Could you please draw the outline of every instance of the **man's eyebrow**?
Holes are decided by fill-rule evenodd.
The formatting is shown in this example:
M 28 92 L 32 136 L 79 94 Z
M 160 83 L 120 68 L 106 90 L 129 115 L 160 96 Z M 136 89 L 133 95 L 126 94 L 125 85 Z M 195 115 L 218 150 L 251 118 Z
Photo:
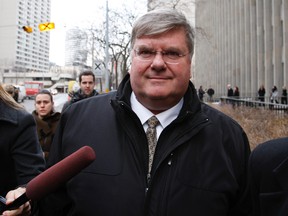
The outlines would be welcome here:
M 154 48 L 148 45 L 139 45 L 141 46 L 137 46 L 136 49 L 152 49 Z
M 182 52 L 182 50 L 180 48 L 176 47 L 167 47 L 162 50 L 164 51 L 173 51 Z M 148 45 L 138 45 L 140 46 L 136 47 L 136 49 L 149 49 L 154 50 L 154 48 Z

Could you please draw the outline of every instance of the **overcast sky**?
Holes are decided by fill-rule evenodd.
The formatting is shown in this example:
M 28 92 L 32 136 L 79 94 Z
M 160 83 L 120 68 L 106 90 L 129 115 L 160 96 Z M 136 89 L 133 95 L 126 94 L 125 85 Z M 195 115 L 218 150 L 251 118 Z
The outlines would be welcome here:
M 97 20 L 101 22 L 105 19 L 106 0 L 51 0 L 51 22 L 55 22 L 55 29 L 50 31 L 50 61 L 58 64 L 59 65 L 64 65 L 65 61 L 65 32 L 70 28 L 76 26 L 83 27 L 89 23 L 95 22 Z M 122 8 L 128 5 L 128 7 L 137 8 L 137 10 L 142 11 L 145 13 L 146 9 L 147 0 L 108 0 L 108 5 L 110 10 Z

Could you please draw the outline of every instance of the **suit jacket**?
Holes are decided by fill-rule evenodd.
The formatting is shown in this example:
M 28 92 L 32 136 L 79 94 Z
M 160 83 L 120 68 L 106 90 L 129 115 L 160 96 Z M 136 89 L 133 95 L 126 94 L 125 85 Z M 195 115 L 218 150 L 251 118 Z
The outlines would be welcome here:
M 288 216 L 288 137 L 271 140 L 259 145 L 253 150 L 250 157 L 249 172 L 253 203 L 253 215 L 270 216 Z

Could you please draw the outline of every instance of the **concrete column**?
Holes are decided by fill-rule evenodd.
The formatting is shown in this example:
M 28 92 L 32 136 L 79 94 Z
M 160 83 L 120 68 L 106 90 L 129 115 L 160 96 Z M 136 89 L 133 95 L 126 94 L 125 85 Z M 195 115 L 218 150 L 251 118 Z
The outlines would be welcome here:
M 241 21 L 240 16 L 241 16 L 240 11 L 240 7 L 241 1 L 237 0 L 235 0 L 235 6 L 234 4 L 235 10 L 235 70 L 236 82 L 239 88 L 241 87 L 241 77 L 240 70 L 240 59 L 244 57 L 242 55 L 241 57 L 240 46 L 241 48 L 240 39 L 241 38 L 240 31 L 240 25 Z M 241 94 L 242 97 L 243 93 L 243 91 Z
M 246 88 L 245 81 L 245 73 L 246 69 L 245 64 L 245 11 L 244 13 L 245 7 L 244 9 L 245 4 L 245 0 L 239 0 L 239 4 L 240 16 L 239 15 L 240 21 L 240 42 L 240 54 L 241 58 L 240 59 L 240 84 L 239 88 L 243 90 L 240 91 L 244 92 L 242 91 Z M 243 94 L 242 95 L 243 97 Z
M 258 85 L 257 87 L 258 82 L 257 65 L 257 43 L 256 16 L 256 0 L 250 0 L 250 26 L 250 31 L 251 51 L 251 70 L 250 81 L 251 79 L 250 87 L 251 91 L 249 96 L 255 97 L 257 95 Z
M 257 87 L 259 88 L 263 83 L 263 86 L 265 82 L 264 81 L 264 21 L 263 23 L 264 17 L 264 11 L 263 0 L 257 0 L 256 3 L 257 7 L 256 11 L 257 9 L 256 15 L 257 13 L 257 58 L 258 80 Z
M 283 21 L 283 42 L 284 40 L 283 49 L 283 54 L 284 70 L 283 68 L 284 74 L 284 84 L 287 88 L 288 86 L 288 1 L 286 0 L 284 0 L 283 3 L 282 7 Z
M 214 31 L 216 34 L 216 55 L 216 62 L 215 81 L 217 81 L 210 86 L 213 88 L 216 92 L 217 90 L 217 94 L 219 93 L 219 89 L 216 87 L 219 85 L 221 85 L 221 66 L 222 64 L 220 60 L 221 51 L 221 47 L 220 32 L 218 31 L 220 27 L 220 7 L 219 0 L 216 0 L 215 3 L 215 11 L 214 15 L 215 21 L 215 26 Z
M 273 1 L 272 2 L 273 6 L 272 7 L 272 17 L 273 23 L 272 21 L 273 29 L 273 48 L 274 54 L 273 52 L 274 72 L 274 84 L 276 85 L 280 92 L 282 88 L 283 84 L 283 79 L 284 75 L 283 74 L 282 61 L 282 57 L 283 33 L 282 29 L 283 29 L 282 23 L 281 20 L 281 6 L 282 0 L 275 0 Z
M 216 29 L 217 22 L 215 14 L 216 12 L 216 2 L 214 1 L 210 1 L 210 5 L 211 19 L 210 23 L 212 23 L 211 30 L 212 33 L 213 31 L 212 46 L 212 51 L 211 55 L 212 57 L 212 61 L 210 67 L 210 71 L 209 73 L 210 75 L 211 79 L 210 79 L 205 79 L 206 81 L 204 88 L 207 89 L 211 86 L 211 81 L 212 78 L 213 82 L 215 82 L 216 78 L 217 62 L 217 54 L 218 56 L 217 47 L 217 39 Z
M 251 48 L 250 31 L 251 27 L 250 26 L 250 0 L 245 0 L 245 86 L 246 94 L 249 94 L 247 93 L 251 92 L 251 76 L 250 78 L 251 72 Z M 247 96 L 249 95 L 245 95 Z
M 237 0 L 231 0 L 230 6 L 231 16 L 231 50 L 231 64 L 232 80 L 235 85 L 239 86 L 239 81 L 237 80 L 236 73 L 236 27 L 237 29 L 236 20 L 236 10 L 235 5 Z
M 213 22 L 214 42 L 214 62 L 212 66 L 212 76 L 213 82 L 210 81 L 208 86 L 206 86 L 207 90 L 210 86 L 211 87 L 215 90 L 216 85 L 220 84 L 219 83 L 219 64 L 220 66 L 219 57 L 219 32 L 217 31 L 219 23 L 219 15 L 218 13 L 219 7 L 217 3 L 217 1 L 213 1 Z
M 231 0 L 226 2 L 227 6 L 227 12 L 228 32 L 228 52 L 228 72 L 231 84 L 234 85 L 235 85 L 235 83 L 234 79 L 235 79 L 233 75 L 233 67 L 232 63 L 233 55 L 233 27 L 232 2 L 234 0 Z
M 224 32 L 223 30 L 224 46 L 224 61 L 225 63 L 224 68 L 226 85 L 231 82 L 229 72 L 229 61 L 228 52 L 229 48 L 228 37 L 229 32 L 228 17 L 228 5 L 226 0 L 226 3 L 223 3 L 224 8 L 223 9 L 223 16 L 224 16 L 223 20 Z
M 265 76 L 265 80 L 266 96 L 269 96 L 269 94 L 274 84 L 274 79 L 273 72 L 272 57 L 273 53 L 272 52 L 273 48 L 272 33 L 273 32 L 272 25 L 272 1 L 270 0 L 264 0 L 264 31 L 265 51 Z
M 226 60 L 225 51 L 226 47 L 224 34 L 225 35 L 226 34 L 225 29 L 226 28 L 225 23 L 225 6 L 224 8 L 225 3 L 223 2 L 226 0 L 220 0 L 220 5 L 221 9 L 220 13 L 221 21 L 220 33 L 221 41 L 221 63 L 222 61 L 221 70 L 221 84 L 219 87 L 219 91 L 222 92 L 223 95 L 226 95 L 226 87 L 228 80 L 227 82 L 226 69 L 226 63 L 225 58 Z

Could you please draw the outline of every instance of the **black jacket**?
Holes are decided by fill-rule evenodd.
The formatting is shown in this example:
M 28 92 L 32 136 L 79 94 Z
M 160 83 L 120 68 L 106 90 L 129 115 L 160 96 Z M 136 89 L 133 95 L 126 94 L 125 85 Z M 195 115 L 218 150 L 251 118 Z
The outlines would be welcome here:
M 204 104 L 200 103 L 194 87 L 191 82 L 184 98 L 184 104 L 177 119 L 164 129 L 159 138 L 152 168 L 151 184 L 147 185 L 148 154 L 147 141 L 141 122 L 130 107 L 131 87 L 128 74 L 117 91 L 83 100 L 70 106 L 62 116 L 52 146 L 50 154 L 50 166 L 85 145 L 91 146 L 96 151 L 96 161 L 66 184 L 67 194 L 58 194 L 58 201 L 53 201 L 52 196 L 44 202 L 43 208 L 47 215 L 57 215 L 57 213 L 47 211 L 52 206 L 60 212 L 64 209 L 60 204 L 68 204 L 69 198 L 72 203 L 70 212 L 62 215 L 133 216 L 155 215 L 160 216 L 164 215 L 175 216 L 193 215 L 202 216 L 248 215 L 250 209 L 247 192 L 247 164 L 250 150 L 247 138 L 244 132 L 237 123 L 218 111 Z
M 26 184 L 41 172 L 45 167 L 43 153 L 37 139 L 36 128 L 35 122 L 31 114 L 30 114 L 23 109 L 17 110 L 10 107 L 0 100 L 0 162 L 1 166 L 0 173 L 0 195 L 5 196 L 8 191 L 16 188 L 17 186 Z
M 90 97 L 99 95 L 99 93 L 94 89 L 90 95 L 86 95 L 82 93 L 81 89 L 77 90 L 79 91 L 73 92 L 70 94 L 69 93 L 70 99 L 70 100 L 65 103 L 62 108 L 62 109 L 61 113 L 62 112 L 69 106 L 74 103 L 83 99 L 89 98 Z
M 253 151 L 250 158 L 250 163 L 249 170 L 251 183 L 253 202 L 253 216 L 287 216 L 288 212 L 288 137 L 268 141 L 264 143 L 257 146 Z

